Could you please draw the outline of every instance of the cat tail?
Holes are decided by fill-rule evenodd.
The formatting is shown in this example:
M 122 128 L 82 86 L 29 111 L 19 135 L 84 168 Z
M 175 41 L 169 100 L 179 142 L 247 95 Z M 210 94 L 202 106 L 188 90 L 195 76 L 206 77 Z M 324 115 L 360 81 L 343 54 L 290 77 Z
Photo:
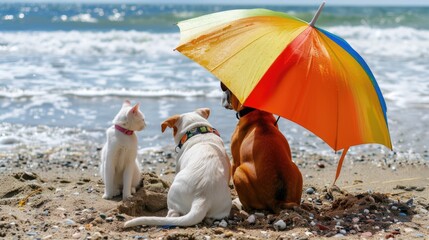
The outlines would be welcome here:
M 185 215 L 178 217 L 139 217 L 126 222 L 124 226 L 126 228 L 140 225 L 157 226 L 190 226 L 195 225 L 201 222 L 205 217 L 209 209 L 209 205 L 205 199 L 197 199 L 193 201 L 190 211 Z

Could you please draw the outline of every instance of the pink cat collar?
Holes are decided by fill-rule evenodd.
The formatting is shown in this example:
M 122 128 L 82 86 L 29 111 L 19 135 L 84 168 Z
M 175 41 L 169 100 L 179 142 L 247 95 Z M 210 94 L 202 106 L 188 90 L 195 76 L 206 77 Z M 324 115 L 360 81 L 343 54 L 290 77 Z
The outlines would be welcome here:
M 135 132 L 134 131 L 126 129 L 118 125 L 114 125 L 117 130 L 127 135 L 131 135 Z

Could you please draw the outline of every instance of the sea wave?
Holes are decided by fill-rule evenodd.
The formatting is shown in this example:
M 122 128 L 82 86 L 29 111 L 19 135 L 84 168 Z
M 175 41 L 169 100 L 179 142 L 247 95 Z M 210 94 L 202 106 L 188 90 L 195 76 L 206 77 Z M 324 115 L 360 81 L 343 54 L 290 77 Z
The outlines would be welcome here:
M 218 89 L 213 89 L 209 91 L 201 90 L 181 90 L 173 89 L 151 90 L 118 89 L 98 89 L 95 88 L 91 89 L 60 90 L 38 90 L 40 91 L 17 89 L 0 89 L 0 99 L 3 98 L 10 100 L 15 99 L 22 99 L 31 98 L 35 99 L 39 97 L 52 96 L 56 96 L 52 99 L 53 103 L 61 97 L 68 97 L 95 98 L 108 97 L 131 98 L 197 98 L 217 98 L 221 97 L 222 92 Z
M 178 53 L 173 51 L 179 42 L 179 32 L 175 33 L 155 33 L 135 31 L 120 31 L 115 30 L 106 32 L 89 32 L 67 31 L 41 32 L 0 32 L 0 53 L 7 54 L 28 54 L 32 55 L 41 54 L 48 54 L 54 56 L 72 55 L 79 56 L 83 55 L 96 56 L 110 55 L 114 54 L 119 55 L 144 55 L 149 57 L 172 56 Z M 337 26 L 325 28 L 332 32 L 345 39 L 362 54 L 369 54 L 386 57 L 390 56 L 394 57 L 398 56 L 411 58 L 420 57 L 426 57 L 429 53 L 429 30 L 419 30 L 412 28 L 405 27 L 389 28 L 377 28 L 361 26 Z
M 148 30 L 156 32 L 163 31 L 174 31 L 178 29 L 174 25 L 179 21 L 215 12 L 224 11 L 234 9 L 267 8 L 276 11 L 281 11 L 308 21 L 312 19 L 317 7 L 311 6 L 268 6 L 263 4 L 257 5 L 222 5 L 216 4 L 212 5 L 206 4 L 191 5 L 179 4 L 126 4 L 57 4 L 5 3 L 0 9 L 0 24 L 6 30 L 20 29 L 25 30 L 93 30 L 97 29 L 102 31 L 114 28 L 124 30 Z M 327 6 L 318 22 L 319 26 L 331 26 L 346 25 L 350 26 L 391 27 L 404 26 L 419 29 L 429 29 L 427 23 L 429 19 L 429 8 L 421 7 L 353 7 Z

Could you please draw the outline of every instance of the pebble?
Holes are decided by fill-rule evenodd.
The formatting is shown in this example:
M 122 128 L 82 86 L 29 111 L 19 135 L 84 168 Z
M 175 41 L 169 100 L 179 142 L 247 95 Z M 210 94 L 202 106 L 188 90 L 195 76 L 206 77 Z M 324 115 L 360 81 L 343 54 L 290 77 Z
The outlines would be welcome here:
M 113 217 L 107 217 L 105 220 L 108 222 L 113 222 L 114 221 Z
M 353 223 L 358 223 L 360 219 L 357 217 L 355 217 L 352 219 Z
M 361 237 L 368 238 L 366 237 L 371 237 L 372 235 L 372 233 L 370 232 L 363 232 L 361 235 Z
M 103 213 L 101 213 L 99 214 L 100 218 L 105 219 L 106 219 L 107 216 Z
M 335 238 L 342 238 L 345 236 L 343 234 L 339 233 L 333 236 Z
M 247 220 L 250 224 L 254 224 L 256 222 L 256 218 L 254 214 L 250 215 L 247 219 Z
M 286 224 L 283 220 L 280 220 L 276 221 L 273 225 L 274 229 L 278 231 L 280 230 L 284 230 L 286 228 Z
M 306 189 L 306 193 L 311 195 L 312 194 L 316 191 L 315 190 L 313 187 L 308 188 Z
M 370 211 L 368 209 L 364 209 L 363 213 L 364 211 L 364 214 L 369 214 Z
M 38 234 L 35 232 L 27 232 L 26 235 L 31 236 L 35 236 Z
M 325 166 L 323 163 L 318 162 L 317 165 L 318 167 L 322 169 L 326 167 Z
M 77 232 L 73 234 L 72 237 L 72 238 L 77 239 L 79 239 L 81 237 L 81 233 Z
M 116 216 L 117 220 L 120 221 L 124 221 L 125 220 L 125 216 L 124 216 L 120 214 L 119 214 L 117 215 Z
M 73 220 L 69 219 L 65 219 L 64 222 L 64 224 L 69 225 L 75 225 L 75 222 Z
M 414 234 L 414 237 L 419 238 L 424 238 L 425 236 L 425 235 L 421 233 L 418 233 Z
M 223 220 L 219 223 L 219 227 L 221 227 L 225 228 L 229 225 L 228 224 L 225 220 Z
M 255 211 L 254 215 L 259 218 L 261 218 L 265 217 L 265 214 L 264 213 L 256 212 Z
M 90 237 L 95 240 L 102 239 L 102 234 L 100 232 L 96 232 Z

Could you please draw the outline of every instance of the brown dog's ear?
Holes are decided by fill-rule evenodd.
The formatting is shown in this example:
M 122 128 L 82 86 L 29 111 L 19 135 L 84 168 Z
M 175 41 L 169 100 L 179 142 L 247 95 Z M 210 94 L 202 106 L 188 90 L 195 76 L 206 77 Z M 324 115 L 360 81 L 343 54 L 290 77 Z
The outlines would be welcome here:
M 176 129 L 175 124 L 176 123 L 180 116 L 179 115 L 175 115 L 167 119 L 163 122 L 162 121 L 161 127 L 161 131 L 164 132 L 167 126 L 168 127 L 173 128 L 173 135 L 176 135 L 177 131 L 177 127 Z
M 210 109 L 208 108 L 200 108 L 194 111 L 197 113 L 198 113 L 198 114 L 206 119 L 208 119 L 208 118 L 210 114 Z
M 221 81 L 220 84 L 222 91 L 224 91 L 228 90 L 228 89 Z

